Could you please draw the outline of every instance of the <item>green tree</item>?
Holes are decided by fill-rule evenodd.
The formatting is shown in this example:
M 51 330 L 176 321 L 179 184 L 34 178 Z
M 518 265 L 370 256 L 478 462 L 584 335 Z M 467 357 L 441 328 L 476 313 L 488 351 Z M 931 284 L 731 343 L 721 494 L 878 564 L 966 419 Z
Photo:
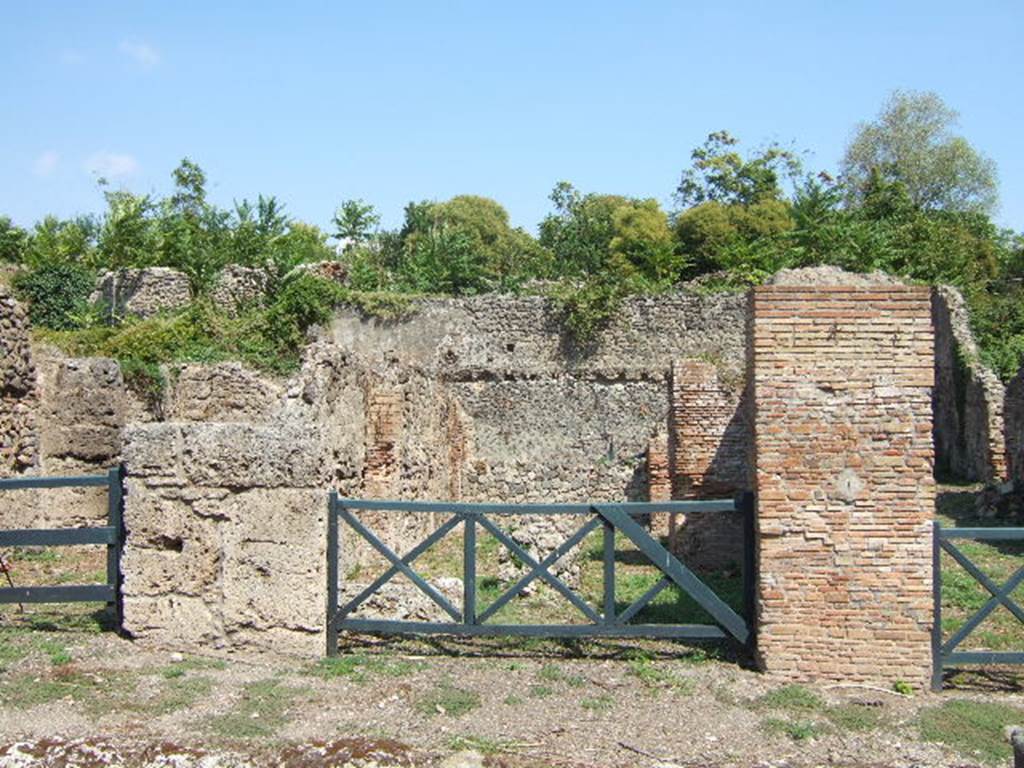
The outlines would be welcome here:
M 609 258 L 611 243 L 616 234 L 614 216 L 616 209 L 629 204 L 629 199 L 624 196 L 596 194 L 583 194 L 567 181 L 557 183 L 550 195 L 556 211 L 544 218 L 539 227 L 539 243 L 553 254 L 552 270 L 555 277 L 582 277 L 594 274 L 604 268 Z
M 965 138 L 955 133 L 958 113 L 946 105 L 937 94 L 930 92 L 894 91 L 875 121 L 861 124 L 846 151 L 841 167 L 842 175 L 847 185 L 851 204 L 861 204 L 870 189 L 872 174 L 882 174 L 886 181 L 899 181 L 904 185 L 911 201 L 922 209 L 991 213 L 998 201 L 997 175 L 994 163 L 974 149 Z
M 675 197 L 680 206 L 686 208 L 708 202 L 727 204 L 751 205 L 768 200 L 777 200 L 782 198 L 781 180 L 783 176 L 795 178 L 801 170 L 799 156 L 775 143 L 745 159 L 735 148 L 740 142 L 725 130 L 710 133 L 703 145 L 691 152 L 692 167 L 683 172 Z
M 14 225 L 9 217 L 0 216 L 0 262 L 17 263 L 21 262 L 28 244 L 28 232 Z
M 339 240 L 345 243 L 345 250 L 365 244 L 370 238 L 373 232 L 380 223 L 380 217 L 376 212 L 374 206 L 359 199 L 344 200 L 336 211 L 332 220 L 335 226 L 334 236 Z
M 176 185 L 173 194 L 162 203 L 159 222 L 160 264 L 180 269 L 189 277 L 193 293 L 199 294 L 207 289 L 220 269 L 230 261 L 230 214 L 206 202 L 206 176 L 200 167 L 185 157 L 171 175 Z
M 44 264 L 73 262 L 80 263 L 88 261 L 96 242 L 99 226 L 92 217 L 82 216 L 69 220 L 62 220 L 49 214 L 43 220 L 36 223 L 30 235 L 23 260 L 27 266 L 34 268 Z
M 152 216 L 155 206 L 148 196 L 137 196 L 125 190 L 105 191 L 108 209 L 103 219 L 99 233 L 96 252 L 93 259 L 101 268 L 118 269 L 151 265 L 157 257 L 156 227 Z

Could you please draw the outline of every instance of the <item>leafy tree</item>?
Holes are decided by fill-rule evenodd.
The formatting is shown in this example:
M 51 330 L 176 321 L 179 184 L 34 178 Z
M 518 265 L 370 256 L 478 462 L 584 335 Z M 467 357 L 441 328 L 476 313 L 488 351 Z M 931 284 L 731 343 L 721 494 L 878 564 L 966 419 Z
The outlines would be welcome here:
M 997 205 L 997 177 L 994 163 L 975 150 L 966 139 L 954 132 L 959 113 L 946 105 L 938 95 L 932 92 L 894 91 L 875 121 L 861 124 L 842 161 L 841 172 L 847 184 L 851 204 L 861 204 L 871 187 L 872 174 L 881 174 L 886 181 L 898 181 L 903 184 L 913 204 L 923 209 L 990 213 Z
M 611 195 L 583 194 L 567 181 L 557 183 L 549 197 L 555 207 L 555 213 L 549 215 L 539 224 L 539 243 L 551 251 L 554 257 L 553 270 L 556 276 L 566 276 L 577 277 L 595 273 L 605 264 L 614 232 L 613 212 L 628 200 L 624 197 Z
M 684 171 L 675 195 L 678 203 L 685 208 L 708 202 L 727 204 L 753 205 L 768 200 L 777 200 L 782 198 L 781 176 L 795 177 L 800 173 L 801 163 L 796 154 L 774 143 L 748 158 L 744 158 L 735 148 L 739 141 L 726 131 L 710 133 L 703 145 L 691 152 L 692 167 Z
M 794 228 L 789 202 L 768 198 L 751 204 L 727 204 L 714 200 L 703 203 L 681 213 L 676 217 L 675 232 L 682 252 L 688 256 L 694 266 L 693 274 L 728 269 L 743 265 L 744 277 L 752 279 L 767 274 L 781 262 L 772 252 L 778 249 L 778 238 Z M 757 253 L 766 259 L 760 266 L 752 260 Z
M 28 242 L 28 232 L 14 225 L 9 217 L 0 216 L 0 262 L 18 263 L 22 261 Z
M 439 293 L 451 295 L 470 295 L 486 292 L 490 286 L 486 258 L 474 245 L 470 234 L 440 223 L 424 232 L 417 233 L 398 279 L 402 288 L 416 292 Z
M 35 268 L 45 264 L 74 262 L 79 263 L 86 261 L 94 248 L 99 227 L 92 217 L 82 216 L 69 220 L 61 220 L 53 216 L 47 216 L 41 221 L 36 223 L 31 233 L 23 260 L 28 267 Z
M 365 244 L 370 238 L 372 233 L 380 222 L 380 217 L 376 212 L 373 205 L 366 203 L 360 199 L 344 200 L 336 211 L 332 220 L 335 226 L 334 236 L 344 243 L 346 251 L 353 247 Z
M 163 203 L 159 221 L 160 264 L 180 269 L 189 277 L 193 293 L 198 294 L 206 290 L 219 270 L 230 261 L 230 215 L 207 203 L 205 186 L 206 176 L 200 167 L 185 157 L 172 174 L 175 184 L 174 192 Z
M 635 270 L 646 279 L 655 282 L 674 281 L 678 279 L 686 261 L 677 251 L 666 213 L 662 211 L 657 201 L 651 198 L 621 205 L 614 210 L 612 216 L 613 236 L 608 246 L 612 263 L 616 264 L 618 271 Z
M 156 226 L 152 217 L 155 207 L 149 196 L 138 196 L 124 190 L 105 192 L 108 210 L 102 221 L 94 260 L 102 268 L 117 269 L 146 266 L 153 263 L 157 256 Z

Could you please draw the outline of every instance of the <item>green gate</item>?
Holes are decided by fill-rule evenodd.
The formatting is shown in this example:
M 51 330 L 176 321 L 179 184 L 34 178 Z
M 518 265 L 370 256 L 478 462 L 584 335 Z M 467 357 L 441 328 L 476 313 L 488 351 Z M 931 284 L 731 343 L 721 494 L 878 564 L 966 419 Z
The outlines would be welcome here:
M 122 472 L 116 467 L 103 475 L 59 476 L 32 476 L 0 479 L 0 492 L 17 490 L 86 487 L 105 487 L 107 491 L 107 526 L 54 529 L 32 529 L 0 530 L 0 547 L 23 546 L 41 546 L 105 545 L 107 549 L 106 560 L 106 583 L 102 584 L 8 587 L 0 588 L 0 604 L 33 603 L 106 602 L 114 608 L 117 628 L 121 628 L 120 575 L 120 560 L 124 537 L 122 521 Z
M 395 634 L 439 634 L 477 636 L 590 637 L 646 637 L 700 639 L 730 639 L 748 648 L 753 643 L 754 567 L 753 545 L 754 507 L 752 494 L 736 500 L 685 501 L 656 503 L 510 504 L 384 501 L 341 498 L 332 491 L 329 503 L 327 559 L 327 655 L 337 654 L 339 632 Z M 654 513 L 698 513 L 740 514 L 743 533 L 743 610 L 741 615 L 634 519 Z M 450 618 L 446 621 L 417 621 L 352 618 L 351 614 L 399 573 L 405 576 Z M 587 621 L 577 624 L 493 623 L 494 614 L 539 578 L 567 599 Z M 493 520 L 492 515 L 569 515 L 583 520 L 577 530 L 548 555 L 536 560 Z M 551 571 L 552 566 L 590 533 L 603 530 L 602 564 L 603 598 L 601 606 L 593 606 Z M 477 531 L 489 533 L 527 568 L 527 572 L 482 611 L 477 610 Z M 461 525 L 463 529 L 462 567 L 464 592 L 458 608 L 412 568 L 413 563 L 444 536 Z M 403 556 L 399 556 L 359 519 L 359 511 L 389 511 L 414 515 L 441 514 L 446 521 Z M 343 531 L 351 531 L 386 559 L 391 566 L 353 598 L 339 605 Z M 661 579 L 623 610 L 616 610 L 616 532 L 622 534 L 661 574 Z M 637 624 L 631 620 L 668 586 L 675 586 L 694 600 L 715 622 L 707 624 Z
M 937 520 L 934 524 L 933 556 L 934 621 L 932 635 L 933 674 L 932 690 L 941 691 L 943 684 L 943 672 L 946 667 L 967 664 L 995 665 L 1000 664 L 1015 665 L 1024 664 L 1024 651 L 958 650 L 962 644 L 995 609 L 1001 605 L 1007 608 L 1017 621 L 1024 624 L 1024 612 L 1010 596 L 1024 580 L 1024 565 L 1016 569 L 1003 585 L 998 585 L 972 561 L 953 541 L 959 540 L 980 541 L 1024 541 L 1024 528 L 1002 527 L 974 528 L 944 528 Z M 947 554 L 990 594 L 990 599 L 944 642 L 942 626 L 942 573 L 941 554 L 944 550 Z

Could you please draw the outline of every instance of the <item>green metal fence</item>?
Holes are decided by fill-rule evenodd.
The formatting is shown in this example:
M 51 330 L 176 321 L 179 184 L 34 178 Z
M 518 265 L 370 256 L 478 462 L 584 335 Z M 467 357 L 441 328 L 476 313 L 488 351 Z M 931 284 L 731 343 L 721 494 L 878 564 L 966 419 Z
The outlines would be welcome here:
M 0 547 L 25 546 L 42 546 L 105 545 L 107 549 L 106 560 L 106 584 L 12 587 L 0 588 L 0 604 L 19 603 L 47 603 L 106 602 L 115 609 L 117 628 L 121 627 L 120 578 L 120 560 L 124 537 L 122 519 L 122 472 L 115 467 L 103 475 L 59 476 L 37 476 L 0 479 L 0 491 L 86 487 L 107 487 L 107 526 L 55 529 L 0 530 Z
M 646 637 L 704 639 L 728 638 L 748 647 L 753 643 L 752 620 L 754 612 L 753 496 L 747 494 L 736 500 L 686 501 L 658 503 L 515 504 L 383 501 L 342 498 L 332 491 L 329 502 L 327 560 L 327 655 L 337 654 L 339 632 L 395 634 L 442 634 L 476 636 L 592 637 Z M 649 534 L 635 518 L 656 513 L 697 513 L 741 514 L 744 540 L 743 576 L 744 606 L 741 616 L 684 564 Z M 399 573 L 407 577 L 449 617 L 450 621 L 414 621 L 352 618 L 351 614 Z M 541 579 L 567 599 L 583 616 L 587 623 L 571 624 L 493 623 L 493 616 L 536 580 Z M 537 561 L 491 519 L 491 515 L 569 515 L 584 519 L 582 525 L 555 550 Z M 554 564 L 592 532 L 603 530 L 602 564 L 603 597 L 601 606 L 592 606 L 550 570 Z M 458 608 L 411 567 L 418 558 L 458 526 L 463 526 L 463 596 Z M 477 531 L 489 533 L 529 570 L 481 612 L 477 607 Z M 375 535 L 356 514 L 362 511 L 386 511 L 414 515 L 437 514 L 448 516 L 444 523 L 401 557 Z M 384 557 L 391 566 L 353 598 L 339 606 L 343 530 L 352 532 Z M 616 532 L 623 534 L 661 574 L 661 579 L 621 612 L 616 608 Z M 632 621 L 661 591 L 674 585 L 694 600 L 715 622 L 708 624 L 637 624 Z
M 1001 605 L 1006 607 L 1019 622 L 1024 624 L 1024 612 L 1010 596 L 1024 580 L 1024 565 L 1017 569 L 1002 586 L 998 585 L 973 562 L 953 541 L 958 540 L 993 541 L 1024 541 L 1024 528 L 1002 527 L 980 528 L 944 528 L 937 520 L 934 524 L 933 556 L 934 621 L 932 635 L 932 648 L 933 666 L 932 689 L 937 692 L 942 690 L 944 669 L 958 664 L 1011 665 L 1024 664 L 1024 652 L 980 650 L 972 651 L 956 650 L 978 627 L 992 611 Z M 942 575 L 941 554 L 943 550 L 991 595 L 990 599 L 947 640 L 943 643 L 942 620 Z

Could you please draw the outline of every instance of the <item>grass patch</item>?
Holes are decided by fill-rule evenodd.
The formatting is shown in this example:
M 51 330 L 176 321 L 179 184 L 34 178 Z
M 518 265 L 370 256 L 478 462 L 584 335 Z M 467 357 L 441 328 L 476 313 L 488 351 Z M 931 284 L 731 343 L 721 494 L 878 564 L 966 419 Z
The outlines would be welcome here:
M 1004 704 L 963 700 L 950 700 L 939 706 L 923 710 L 920 717 L 921 737 L 927 741 L 943 744 L 967 758 L 975 758 L 991 764 L 1002 763 L 1011 759 L 1012 750 L 1004 734 L 1005 726 L 1017 725 L 1024 721 L 1024 710 Z
M 139 706 L 144 711 L 158 716 L 172 713 L 189 707 L 209 694 L 213 688 L 213 683 L 209 678 L 202 676 L 187 676 L 167 679 L 159 695 L 154 699 Z
M 208 725 L 209 730 L 222 737 L 233 739 L 263 738 L 271 736 L 288 721 L 287 711 L 300 691 L 295 688 L 284 686 L 278 680 L 268 679 L 245 684 L 241 698 L 229 712 L 209 719 Z
M 188 657 L 180 661 L 177 661 L 157 669 L 156 673 L 167 680 L 182 678 L 190 671 L 224 670 L 228 666 L 226 661 L 219 659 L 210 659 L 199 657 Z
M 826 715 L 835 727 L 842 731 L 857 731 L 861 732 L 873 730 L 881 725 L 881 713 L 878 709 L 855 704 L 846 704 L 828 708 Z
M 588 711 L 598 713 L 610 711 L 614 705 L 614 701 L 610 695 L 601 695 L 600 696 L 581 700 L 581 707 Z
M 693 682 L 686 678 L 682 677 L 664 663 L 658 663 L 646 656 L 640 655 L 629 660 L 629 674 L 637 679 L 646 687 L 652 689 L 671 689 L 679 693 L 688 694 L 693 691 Z
M 553 683 L 564 683 L 572 687 L 582 687 L 586 681 L 582 676 L 566 674 L 558 665 L 552 664 L 544 664 L 538 672 L 538 677 L 542 680 Z
M 794 720 L 778 718 L 767 718 L 762 723 L 762 727 L 767 733 L 786 736 L 795 741 L 802 741 L 821 736 L 828 731 L 821 725 L 809 720 Z
M 528 689 L 527 694 L 532 698 L 546 698 L 554 693 L 554 689 L 546 685 L 531 685 Z
M 45 675 L 23 675 L 0 682 L 0 699 L 7 708 L 25 710 L 55 701 L 67 699 L 84 706 L 90 714 L 99 715 L 122 708 L 125 701 L 134 699 L 137 681 L 133 676 L 126 673 L 109 670 L 98 673 L 82 673 L 73 663 L 54 667 Z
M 427 664 L 417 661 L 390 657 L 358 655 L 346 655 L 321 659 L 308 673 L 326 679 L 343 677 L 361 683 L 378 676 L 399 678 L 411 675 L 425 668 Z
M 493 755 L 508 751 L 512 747 L 512 742 L 484 737 L 453 735 L 447 741 L 448 748 L 454 751 L 474 750 L 484 755 Z
M 819 712 L 824 711 L 825 705 L 818 695 L 801 685 L 787 685 L 768 692 L 754 701 L 757 706 L 769 709 L 778 709 L 801 712 Z
M 415 706 L 419 712 L 429 715 L 441 714 L 453 717 L 459 717 L 475 709 L 480 706 L 480 697 L 477 693 L 456 687 L 448 682 L 437 686 L 432 690 L 417 700 Z

